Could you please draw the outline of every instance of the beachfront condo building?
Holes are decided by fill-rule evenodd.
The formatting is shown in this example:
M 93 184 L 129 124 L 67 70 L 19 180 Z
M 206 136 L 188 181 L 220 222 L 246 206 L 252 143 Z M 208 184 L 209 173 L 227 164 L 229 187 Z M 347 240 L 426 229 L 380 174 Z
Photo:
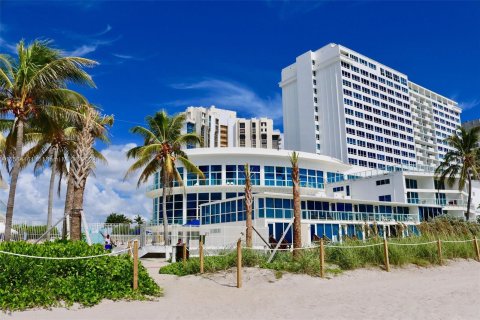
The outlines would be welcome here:
M 418 85 L 410 81 L 407 75 L 347 48 L 336 44 L 330 44 L 314 52 L 309 51 L 297 57 L 295 63 L 283 69 L 281 75 L 282 98 L 284 119 L 284 144 L 286 149 L 304 151 L 337 158 L 349 164 L 381 170 L 407 166 L 420 167 L 436 167 L 450 148 L 445 140 L 449 136 L 460 126 L 460 115 L 461 111 L 456 102 Z
M 227 147 L 242 147 L 272 149 L 282 149 L 282 135 L 278 130 L 274 129 L 273 120 L 265 117 L 248 119 L 242 118 L 238 118 L 235 111 L 220 109 L 212 106 L 210 107 L 188 107 L 185 112 L 186 114 L 186 124 L 184 130 L 187 133 L 195 132 L 202 137 L 206 148 Z M 199 147 L 190 145 L 188 148 L 192 148 Z
M 400 223 L 404 228 L 405 235 L 416 232 L 416 224 L 444 214 L 455 217 L 464 218 L 467 207 L 467 189 L 458 191 L 458 183 L 450 186 L 436 180 L 433 172 L 413 167 L 405 168 L 391 172 L 350 165 L 332 157 L 311 153 L 299 152 L 299 165 L 302 224 L 302 242 L 307 245 L 316 238 L 324 235 L 333 240 L 339 240 L 345 235 L 362 238 L 367 228 L 378 227 L 380 234 L 391 234 Z M 292 184 L 290 156 L 293 151 L 255 148 L 197 148 L 187 150 L 188 158 L 203 171 L 205 178 L 189 173 L 179 162 L 178 169 L 184 182 L 184 187 L 175 182 L 166 199 L 167 216 L 170 224 L 183 225 L 196 221 L 212 237 L 223 231 L 233 244 L 245 227 L 245 164 L 249 163 L 253 197 L 253 219 L 255 227 L 266 240 L 272 235 L 277 241 L 284 235 L 287 242 L 292 240 L 292 230 L 288 227 L 293 218 Z M 152 199 L 153 209 L 152 222 L 163 223 L 162 185 L 156 173 L 153 183 L 147 190 L 147 196 Z M 480 212 L 477 208 L 480 203 L 480 185 L 473 185 L 474 198 L 470 208 L 470 219 Z M 258 244 L 263 245 L 258 238 Z

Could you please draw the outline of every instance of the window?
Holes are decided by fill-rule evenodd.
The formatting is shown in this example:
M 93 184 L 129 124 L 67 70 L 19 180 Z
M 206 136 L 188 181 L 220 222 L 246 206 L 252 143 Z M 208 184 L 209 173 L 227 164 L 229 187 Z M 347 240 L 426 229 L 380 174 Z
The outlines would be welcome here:
M 418 194 L 417 192 L 407 192 L 407 202 L 410 203 L 417 203 L 418 205 L 419 201 Z
M 445 183 L 442 181 L 438 180 L 434 180 L 434 185 L 436 190 L 445 190 Z
M 418 181 L 414 179 L 410 179 L 406 178 L 405 181 L 407 190 L 408 189 L 417 189 L 418 187 L 417 182 Z
M 377 180 L 376 182 L 376 185 L 379 186 L 383 185 L 390 184 L 390 179 L 385 179 L 381 180 Z
M 383 196 L 379 196 L 379 201 L 386 202 L 391 202 L 391 195 L 381 195 Z
M 334 194 L 336 192 L 339 192 L 344 191 L 344 187 L 342 186 L 338 187 L 334 187 L 333 190 Z

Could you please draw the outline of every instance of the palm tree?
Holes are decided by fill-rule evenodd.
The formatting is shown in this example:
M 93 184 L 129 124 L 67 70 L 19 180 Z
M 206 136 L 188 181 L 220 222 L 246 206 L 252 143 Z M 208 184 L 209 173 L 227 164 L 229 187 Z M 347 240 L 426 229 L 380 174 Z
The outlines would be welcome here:
M 299 155 L 297 152 L 293 152 L 290 157 L 290 161 L 292 166 L 292 173 L 291 173 L 293 188 L 293 210 L 294 214 L 293 231 L 293 257 L 298 258 L 300 254 L 300 249 L 302 245 L 301 238 L 301 212 L 300 189 L 299 170 L 298 163 Z
M 11 136 L 6 136 L 2 133 L 10 131 L 13 125 L 13 121 L 6 119 L 0 119 L 0 165 L 9 168 L 9 161 L 12 157 L 13 148 L 11 146 Z M 3 178 L 1 171 L 0 172 L 0 186 L 4 187 L 7 185 Z
M 73 188 L 70 190 L 67 189 L 67 200 L 70 201 L 69 207 L 70 209 L 70 223 L 71 239 L 75 241 L 81 239 L 81 212 L 83 211 L 84 193 L 87 179 L 95 166 L 95 159 L 99 159 L 105 162 L 104 157 L 93 147 L 96 139 L 106 140 L 106 127 L 113 125 L 113 116 L 101 115 L 92 105 L 87 105 L 82 108 L 84 116 L 84 120 L 81 124 L 81 129 L 77 135 L 75 148 L 70 160 L 69 180 L 71 177 Z
M 45 166 L 50 166 L 51 170 L 48 201 L 47 220 L 47 230 L 52 226 L 52 215 L 54 188 L 56 174 L 59 173 L 58 191 L 58 195 L 60 195 L 62 177 L 68 173 L 67 167 L 68 155 L 75 149 L 75 138 L 76 130 L 71 121 L 61 117 L 57 119 L 49 117 L 45 114 L 43 114 L 33 121 L 31 131 L 25 133 L 25 140 L 34 141 L 36 144 L 23 155 L 21 167 L 22 169 L 32 162 L 36 160 L 34 168 L 35 175 L 38 175 Z M 47 234 L 47 240 L 51 236 Z
M 453 149 L 447 152 L 443 160 L 436 169 L 435 172 L 441 182 L 447 181 L 448 186 L 453 186 L 455 182 L 458 178 L 458 190 L 463 191 L 468 182 L 468 193 L 467 210 L 465 214 L 465 217 L 468 222 L 469 219 L 472 193 L 472 179 L 480 179 L 480 166 L 479 162 L 480 156 L 480 152 L 476 146 L 480 140 L 479 136 L 480 128 L 472 128 L 471 130 L 467 130 L 464 128 L 460 128 L 458 132 L 446 139 Z
M 246 220 L 246 243 L 247 247 L 251 248 L 252 246 L 253 227 L 252 224 L 252 192 L 251 177 L 248 163 L 244 166 L 245 182 L 245 198 Z
M 183 113 L 169 117 L 165 111 L 160 111 L 146 118 L 147 127 L 137 126 L 131 129 L 132 133 L 140 135 L 144 140 L 143 145 L 132 148 L 127 153 L 127 158 L 137 159 L 128 170 L 124 179 L 127 179 L 130 175 L 143 168 L 137 183 L 137 187 L 149 180 L 149 178 L 157 172 L 160 172 L 160 179 L 163 191 L 162 194 L 163 204 L 162 208 L 164 232 L 165 243 L 168 244 L 168 219 L 166 209 L 166 203 L 167 191 L 171 190 L 174 180 L 183 187 L 183 180 L 178 171 L 176 165 L 176 161 L 179 161 L 187 171 L 198 175 L 204 179 L 203 173 L 189 160 L 187 155 L 181 148 L 187 144 L 198 144 L 202 145 L 202 140 L 197 134 L 193 133 L 182 134 L 181 130 L 184 125 L 186 117 Z
M 21 167 L 20 159 L 22 155 L 25 122 L 39 114 L 43 113 L 76 115 L 74 111 L 66 107 L 83 103 L 85 99 L 79 94 L 66 88 L 67 82 L 95 87 L 91 77 L 82 69 L 97 64 L 95 61 L 78 57 L 65 57 L 59 50 L 49 47 L 49 42 L 36 40 L 26 47 L 22 39 L 17 46 L 18 56 L 15 60 L 6 55 L 0 54 L 0 114 L 5 117 L 10 116 L 14 118 L 14 130 L 16 135 L 15 148 L 15 155 L 11 172 L 11 179 L 6 214 L 6 221 L 5 240 L 10 241 L 16 189 L 19 174 Z

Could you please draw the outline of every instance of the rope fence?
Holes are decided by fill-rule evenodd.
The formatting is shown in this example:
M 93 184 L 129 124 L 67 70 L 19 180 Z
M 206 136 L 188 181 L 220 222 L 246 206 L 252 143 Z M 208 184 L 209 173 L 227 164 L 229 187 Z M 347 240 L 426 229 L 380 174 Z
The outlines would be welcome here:
M 11 252 L 3 251 L 0 250 L 0 254 L 10 255 L 20 257 L 35 259 L 56 260 L 73 260 L 90 259 L 108 256 L 114 256 L 124 252 L 130 251 L 129 247 L 126 249 L 114 252 L 104 254 L 87 256 L 71 257 L 53 257 L 37 256 L 21 254 Z
M 442 240 L 442 242 L 449 243 L 464 243 L 469 242 L 476 241 L 476 237 L 475 239 L 465 240 Z
M 103 254 L 86 256 L 68 257 L 58 257 L 38 256 L 22 254 L 0 250 L 0 255 L 7 255 L 31 259 L 56 260 L 79 260 L 92 259 L 104 257 L 109 256 L 115 256 L 119 255 L 123 253 L 127 253 L 131 256 L 133 256 L 133 289 L 138 291 L 138 256 L 139 242 L 139 240 L 132 241 L 132 246 L 129 241 L 127 248 L 122 250 L 117 251 Z
M 237 242 L 236 255 L 237 253 L 237 283 L 236 288 L 242 288 L 242 250 L 263 251 L 272 251 L 269 261 L 277 251 L 289 251 L 293 252 L 295 250 L 315 250 L 319 249 L 320 271 L 320 277 L 325 278 L 325 269 L 326 265 L 325 260 L 325 254 L 326 248 L 345 249 L 357 249 L 383 246 L 383 253 L 385 269 L 388 273 L 390 270 L 390 265 L 388 245 L 399 246 L 416 246 L 436 244 L 439 264 L 443 264 L 442 243 L 462 243 L 473 242 L 476 258 L 476 260 L 480 262 L 480 250 L 476 236 L 472 239 L 462 240 L 440 240 L 415 243 L 409 243 L 389 242 L 386 238 L 381 242 L 371 244 L 357 245 L 340 245 L 324 244 L 324 239 L 321 239 L 319 245 L 315 245 L 307 247 L 295 248 L 271 248 L 267 247 L 261 248 L 255 248 L 242 246 L 242 241 L 240 237 Z M 200 243 L 199 254 L 200 252 L 200 273 L 204 273 L 203 266 L 204 262 L 204 252 L 209 252 L 204 248 L 202 243 Z M 223 256 L 233 253 L 231 251 L 217 256 Z
M 421 245 L 434 244 L 438 242 L 439 241 L 429 241 L 431 242 L 414 243 L 401 243 L 389 242 L 389 245 L 408 246 L 414 246 Z M 445 242 L 444 240 L 443 242 Z

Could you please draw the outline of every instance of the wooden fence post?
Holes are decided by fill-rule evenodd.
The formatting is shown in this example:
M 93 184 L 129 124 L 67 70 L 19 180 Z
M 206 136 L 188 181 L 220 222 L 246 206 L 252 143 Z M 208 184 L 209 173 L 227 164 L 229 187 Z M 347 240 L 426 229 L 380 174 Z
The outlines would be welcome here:
M 480 263 L 480 251 L 477 239 L 477 237 L 475 236 L 473 241 L 474 245 L 475 253 L 476 251 L 477 261 L 479 261 Z
M 442 265 L 442 246 L 441 241 L 442 240 L 438 239 L 437 244 L 438 252 L 439 264 Z
M 127 242 L 128 255 L 131 257 L 132 257 L 132 252 L 131 248 L 132 248 L 130 240 Z
M 183 265 L 186 265 L 187 257 L 187 252 L 186 243 L 184 243 L 182 247 L 183 251 Z
M 320 243 L 320 277 L 323 278 L 325 277 L 325 257 L 324 244 L 324 240 L 325 239 L 321 238 Z
M 386 237 L 384 240 L 384 251 L 385 263 L 386 271 L 388 272 L 390 271 L 390 267 L 388 251 L 388 243 Z
M 242 286 L 242 257 L 241 244 L 241 240 L 240 238 L 237 242 L 237 288 L 241 288 Z
M 133 256 L 134 263 L 133 270 L 133 289 L 136 290 L 138 289 L 138 240 L 135 240 L 133 245 L 134 249 Z
M 199 250 L 200 266 L 200 273 L 203 274 L 204 272 L 204 259 L 203 246 L 203 242 L 204 241 L 200 240 L 199 245 Z

